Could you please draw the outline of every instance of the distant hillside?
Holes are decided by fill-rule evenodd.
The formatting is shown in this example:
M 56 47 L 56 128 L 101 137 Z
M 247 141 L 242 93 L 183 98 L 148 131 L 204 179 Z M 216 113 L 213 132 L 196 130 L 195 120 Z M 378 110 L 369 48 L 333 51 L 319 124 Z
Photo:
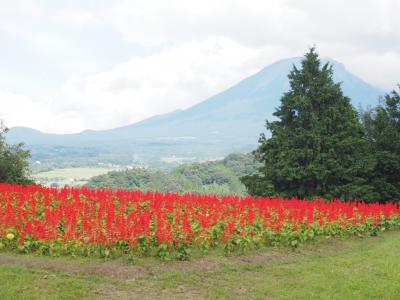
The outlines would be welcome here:
M 92 177 L 86 185 L 90 187 L 107 187 L 116 189 L 120 188 L 127 189 L 140 189 L 146 191 L 156 191 L 165 192 L 170 191 L 182 193 L 203 193 L 223 195 L 224 194 L 245 195 L 246 191 L 239 179 L 240 176 L 256 172 L 259 165 L 253 158 L 252 154 L 231 154 L 222 160 L 199 163 L 187 164 L 177 167 L 170 172 L 154 171 L 139 168 L 121 171 L 114 171 L 98 176 Z
M 147 165 L 151 163 L 158 162 L 163 158 L 178 157 L 194 160 L 222 157 L 233 152 L 247 152 L 256 146 L 260 132 L 264 131 L 265 119 L 272 119 L 272 114 L 279 105 L 280 98 L 289 87 L 287 76 L 293 65 L 299 65 L 301 58 L 292 58 L 279 61 L 263 69 L 254 75 L 247 78 L 230 88 L 190 108 L 151 118 L 128 126 L 102 131 L 87 130 L 78 134 L 48 134 L 27 128 L 12 128 L 6 139 L 12 143 L 25 142 L 32 151 L 34 160 L 49 161 L 57 161 L 61 163 L 77 162 L 95 164 L 99 162 L 117 162 L 128 166 L 132 161 L 133 154 L 141 164 Z M 358 109 L 360 105 L 364 107 L 377 104 L 379 96 L 385 92 L 370 85 L 353 75 L 340 63 L 333 60 L 328 60 L 333 64 L 335 81 L 342 82 L 344 94 L 350 97 L 354 106 Z

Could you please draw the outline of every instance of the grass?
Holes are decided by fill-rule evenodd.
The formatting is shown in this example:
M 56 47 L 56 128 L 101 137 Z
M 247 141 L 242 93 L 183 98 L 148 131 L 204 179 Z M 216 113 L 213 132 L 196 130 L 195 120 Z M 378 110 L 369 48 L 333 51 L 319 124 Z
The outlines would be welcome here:
M 89 297 L 91 282 L 86 278 L 81 278 L 68 274 L 56 273 L 38 269 L 33 269 L 19 266 L 9 265 L 2 265 L 0 268 L 0 299 L 75 299 Z
M 136 274 L 131 278 L 112 278 L 105 276 L 84 274 L 79 275 L 11 265 L 0 265 L 0 299 L 47 299 L 116 298 L 123 299 L 135 295 L 139 299 L 185 299 L 189 298 L 196 299 L 400 299 L 400 231 L 383 233 L 379 237 L 335 239 L 307 245 L 294 254 L 286 250 L 274 250 L 270 253 L 250 254 L 246 256 L 228 258 L 222 257 L 204 257 L 204 264 L 209 260 L 219 262 L 208 269 L 196 268 L 203 263 L 196 260 L 182 264 L 178 271 L 175 267 L 177 262 L 158 263 L 158 271 L 153 273 Z M 271 259 L 264 259 L 269 257 L 272 252 L 276 255 Z M 153 263 L 148 267 L 155 267 Z M 132 272 L 137 269 L 133 266 Z
M 281 260 L 276 260 L 267 264 L 251 264 L 234 266 L 230 265 L 205 272 L 167 272 L 155 277 L 156 286 L 161 289 L 175 289 L 180 286 L 195 290 L 203 294 L 206 298 L 215 299 L 264 299 L 268 298 L 277 299 L 400 299 L 400 257 L 398 253 L 400 246 L 400 232 L 386 234 L 377 238 L 371 238 L 363 240 L 350 240 L 339 242 L 323 248 L 326 252 L 320 252 L 316 250 L 306 250 L 304 256 Z M 142 287 L 150 284 L 144 279 L 139 283 Z

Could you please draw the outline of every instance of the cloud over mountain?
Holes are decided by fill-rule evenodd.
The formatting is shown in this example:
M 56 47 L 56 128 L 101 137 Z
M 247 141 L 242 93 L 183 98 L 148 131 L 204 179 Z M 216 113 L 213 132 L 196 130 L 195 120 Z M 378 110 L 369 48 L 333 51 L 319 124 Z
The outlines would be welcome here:
M 400 66 L 400 2 L 396 0 L 314 1 L 307 0 L 191 1 L 163 1 L 159 0 L 139 1 L 118 0 L 82 1 L 73 0 L 69 2 L 4 0 L 0 2 L 0 62 L 0 100 L 4 108 L 0 114 L 9 126 L 24 125 L 51 132 L 75 132 L 85 129 L 102 129 L 131 123 L 153 115 L 187 107 L 229 86 L 278 59 L 302 55 L 314 43 L 321 56 L 333 57 L 343 62 L 354 73 L 368 82 L 385 89 L 392 89 L 398 81 Z

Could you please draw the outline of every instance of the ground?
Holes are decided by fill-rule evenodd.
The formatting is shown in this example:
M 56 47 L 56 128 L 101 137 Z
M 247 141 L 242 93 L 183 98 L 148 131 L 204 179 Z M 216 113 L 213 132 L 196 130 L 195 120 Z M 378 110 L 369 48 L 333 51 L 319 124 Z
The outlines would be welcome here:
M 233 257 L 224 257 L 217 253 L 212 253 L 204 257 L 184 262 L 173 261 L 163 262 L 151 259 L 139 260 L 130 265 L 120 260 L 106 261 L 77 258 L 54 258 L 6 253 L 0 253 L 0 299 L 200 299 L 400 299 L 400 231 L 394 231 L 381 234 L 376 237 L 329 239 L 308 244 L 295 251 L 287 249 L 268 249 Z

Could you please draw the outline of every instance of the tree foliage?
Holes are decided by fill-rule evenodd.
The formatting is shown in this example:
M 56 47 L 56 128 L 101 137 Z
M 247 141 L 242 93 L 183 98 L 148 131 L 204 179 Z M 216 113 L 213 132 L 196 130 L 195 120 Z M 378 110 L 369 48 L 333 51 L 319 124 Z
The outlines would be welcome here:
M 322 197 L 327 198 L 358 199 L 371 197 L 372 189 L 368 182 L 369 173 L 374 166 L 357 112 L 352 106 L 349 98 L 343 95 L 340 84 L 333 81 L 333 67 L 328 63 L 322 66 L 314 47 L 305 56 L 301 63 L 301 68 L 294 67 L 288 76 L 290 83 L 290 90 L 283 95 L 280 106 L 273 115 L 278 119 L 272 122 L 266 121 L 266 128 L 272 133 L 269 139 L 262 133 L 259 142 L 259 146 L 254 152 L 257 158 L 263 165 L 258 174 L 243 177 L 242 181 L 246 186 L 250 194 L 263 196 L 270 195 L 278 195 L 288 197 L 297 196 L 303 198 Z
M 367 138 L 371 147 L 371 151 L 374 155 L 376 163 L 371 180 L 378 199 L 385 201 L 393 201 L 400 200 L 400 110 L 400 95 L 398 91 L 394 90 L 389 94 L 385 95 L 382 102 L 374 109 L 366 112 L 363 116 L 363 122 L 365 129 Z M 400 84 L 399 89 L 400 92 Z
M 254 161 L 253 155 L 249 154 L 230 154 L 224 160 L 187 164 L 181 165 L 175 168 L 170 172 L 164 172 L 138 168 L 129 170 L 119 171 L 114 171 L 98 176 L 92 177 L 87 184 L 87 186 L 94 187 L 104 187 L 134 189 L 140 189 L 146 191 L 150 191 L 190 193 L 202 193 L 224 195 L 246 195 L 246 189 L 239 179 L 240 176 L 254 172 L 259 167 L 258 163 Z
M 33 182 L 29 178 L 29 164 L 28 160 L 30 156 L 29 151 L 23 149 L 23 144 L 10 145 L 6 143 L 5 139 L 5 135 L 8 130 L 1 122 L 0 125 L 0 182 L 12 183 L 21 184 L 28 184 Z

